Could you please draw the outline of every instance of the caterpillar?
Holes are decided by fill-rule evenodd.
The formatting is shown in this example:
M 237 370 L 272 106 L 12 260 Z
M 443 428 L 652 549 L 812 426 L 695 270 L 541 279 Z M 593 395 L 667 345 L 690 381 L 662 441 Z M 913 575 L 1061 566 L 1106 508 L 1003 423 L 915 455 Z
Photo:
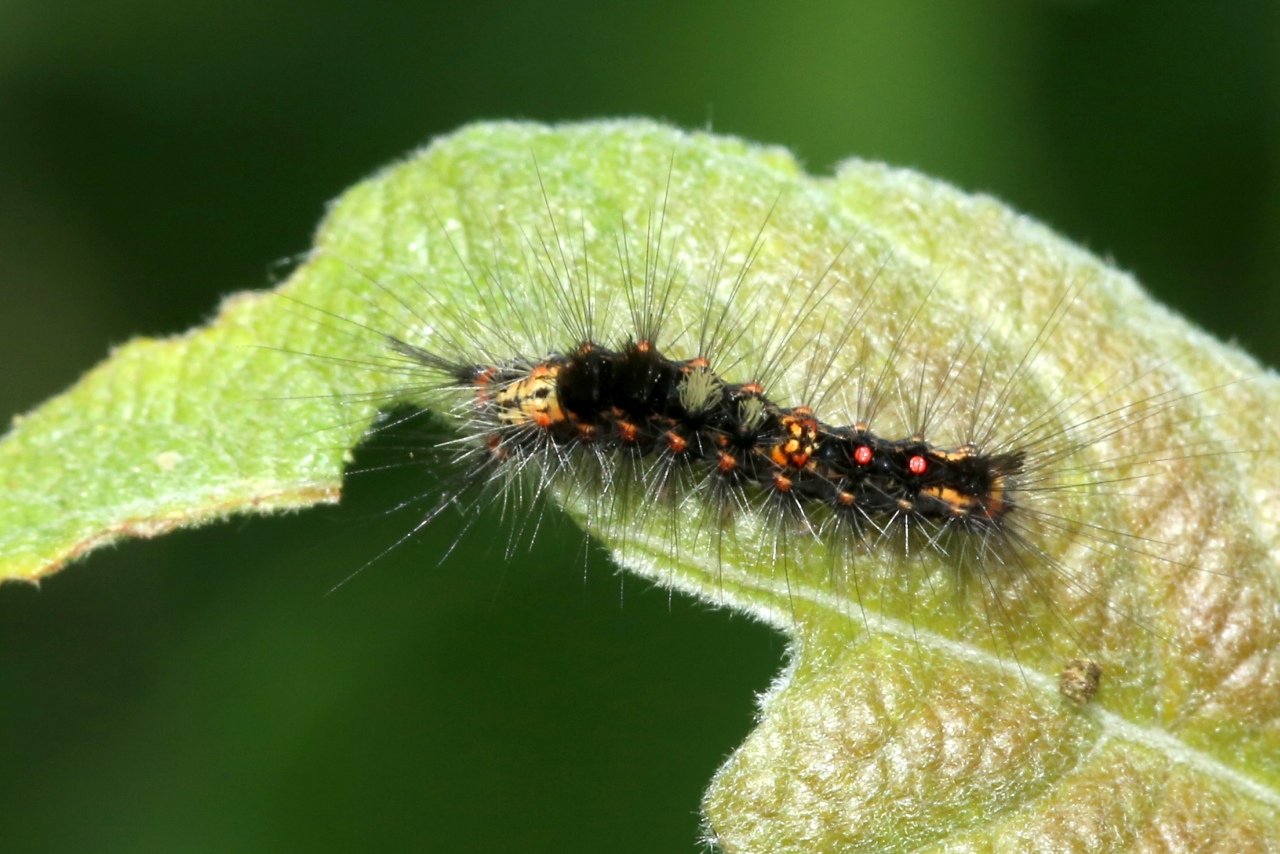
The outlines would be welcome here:
M 823 511 L 857 538 L 911 521 L 936 526 L 932 542 L 953 527 L 974 535 L 1003 531 L 1025 468 L 1026 450 L 986 454 L 972 440 L 952 449 L 931 445 L 920 431 L 902 440 L 879 437 L 865 420 L 846 426 L 824 424 L 808 405 L 782 406 L 770 399 L 760 381 L 729 382 L 714 371 L 712 355 L 719 348 L 703 344 L 695 358 L 668 359 L 652 336 L 629 339 L 613 350 L 591 339 L 581 340 L 564 354 L 554 353 L 537 360 L 518 358 L 496 364 L 458 363 L 390 335 L 387 347 L 427 372 L 438 372 L 447 384 L 475 395 L 465 429 L 479 440 L 474 467 L 478 472 L 525 467 L 576 469 L 584 464 L 580 456 L 591 454 L 593 467 L 617 468 L 624 459 L 642 469 L 641 489 L 681 501 L 688 493 L 713 502 L 721 511 L 760 502 L 812 529 L 822 526 L 814 518 Z

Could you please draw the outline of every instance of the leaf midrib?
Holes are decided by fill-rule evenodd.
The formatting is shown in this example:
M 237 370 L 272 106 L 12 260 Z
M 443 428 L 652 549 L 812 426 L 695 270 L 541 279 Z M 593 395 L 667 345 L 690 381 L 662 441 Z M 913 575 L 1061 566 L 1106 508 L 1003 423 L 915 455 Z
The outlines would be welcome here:
M 1102 730 L 1094 749 L 1107 741 L 1128 741 L 1144 747 L 1274 809 L 1280 810 L 1280 790 L 1228 765 L 1204 751 L 1191 746 L 1166 729 L 1133 721 L 1096 704 L 1079 712 L 1089 716 Z M 932 631 L 882 614 L 876 619 L 877 630 L 945 655 L 990 669 L 1022 682 L 1051 703 L 1061 702 L 1056 678 L 1028 668 L 985 649 L 954 640 Z M 794 615 L 783 609 L 769 606 L 738 591 L 757 588 L 751 573 L 728 561 L 716 566 L 693 554 L 681 554 L 681 563 L 702 578 L 732 581 L 734 585 L 719 585 L 721 602 L 754 615 L 796 642 Z M 791 599 L 803 601 L 829 614 L 841 614 L 834 594 L 799 584 L 789 591 Z M 627 542 L 661 562 L 669 559 L 664 540 L 645 533 L 629 536 Z M 708 591 L 688 582 L 686 573 L 664 573 L 660 580 L 703 598 L 708 598 Z M 652 577 L 653 569 L 623 556 L 627 552 L 615 551 L 615 556 L 629 570 Z

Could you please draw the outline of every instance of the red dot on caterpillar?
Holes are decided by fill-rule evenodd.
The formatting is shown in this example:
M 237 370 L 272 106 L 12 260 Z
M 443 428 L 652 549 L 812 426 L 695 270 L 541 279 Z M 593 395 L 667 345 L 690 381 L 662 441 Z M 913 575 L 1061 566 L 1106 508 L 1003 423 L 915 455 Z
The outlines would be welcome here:
M 926 473 L 928 469 L 928 461 L 921 455 L 914 455 L 908 459 L 908 470 L 916 476 L 920 476 Z
M 870 464 L 874 457 L 873 449 L 866 445 L 860 445 L 854 450 L 853 458 L 856 463 L 861 466 L 865 466 Z

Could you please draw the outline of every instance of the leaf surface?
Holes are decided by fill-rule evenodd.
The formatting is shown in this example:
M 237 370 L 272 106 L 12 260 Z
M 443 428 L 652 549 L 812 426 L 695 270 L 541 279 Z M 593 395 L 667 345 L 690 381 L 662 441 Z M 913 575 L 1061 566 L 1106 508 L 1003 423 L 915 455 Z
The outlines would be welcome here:
M 1083 470 L 1118 472 L 1058 508 L 1071 517 L 1036 529 L 1038 550 L 1001 570 L 935 549 L 910 551 L 891 538 L 852 546 L 824 530 L 784 534 L 763 507 L 721 521 L 709 508 L 560 488 L 558 500 L 631 571 L 768 621 L 792 638 L 792 664 L 763 701 L 759 726 L 716 776 L 703 804 L 711 837 L 726 851 L 1280 850 L 1280 493 L 1277 426 L 1263 414 L 1280 410 L 1280 384 L 1269 372 L 1154 304 L 1129 277 L 998 203 L 904 170 L 850 160 L 832 177 L 808 177 L 785 151 L 633 120 L 559 127 L 498 123 L 466 127 L 352 189 L 337 202 L 318 234 L 315 252 L 276 293 L 232 297 L 209 326 L 173 339 L 131 341 L 67 392 L 17 420 L 0 445 L 0 577 L 34 580 L 101 544 L 242 513 L 291 509 L 337 499 L 344 461 L 381 410 L 424 400 L 420 379 L 389 358 L 382 332 L 428 347 L 457 342 L 488 358 L 539 357 L 572 343 L 573 294 L 589 288 L 596 339 L 615 343 L 630 327 L 625 290 L 673 280 L 672 327 L 687 333 L 729 292 L 743 334 L 726 361 L 748 371 L 763 348 L 774 400 L 822 400 L 824 421 L 851 424 L 868 381 L 889 376 L 878 432 L 907 435 L 930 400 L 943 432 L 978 412 L 1010 435 L 1087 436 L 1069 458 Z M 1058 695 L 1058 674 L 1075 653 L 1103 664 L 1102 691 L 1083 709 Z M 447 416 L 449 399 L 427 396 Z

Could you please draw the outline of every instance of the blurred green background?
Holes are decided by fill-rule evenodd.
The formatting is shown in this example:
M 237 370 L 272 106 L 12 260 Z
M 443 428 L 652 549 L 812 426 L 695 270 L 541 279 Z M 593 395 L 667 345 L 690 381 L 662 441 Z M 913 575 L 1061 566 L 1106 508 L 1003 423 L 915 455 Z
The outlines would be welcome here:
M 22 411 L 63 387 L 130 335 L 175 333 L 206 319 L 224 293 L 267 285 L 276 260 L 305 248 L 326 201 L 371 170 L 436 135 L 476 118 L 554 119 L 643 114 L 789 146 L 819 173 L 850 153 L 882 159 L 997 195 L 1135 272 L 1160 297 L 1275 365 L 1280 237 L 1280 8 L 1266 0 L 1217 5 L 1185 2 L 618 3 L 314 3 L 6 0 L 0 21 L 0 413 Z M 700 790 L 751 724 L 754 698 L 779 670 L 784 644 L 767 629 L 619 577 L 575 535 L 549 536 L 507 567 L 472 540 L 440 568 L 434 558 L 457 531 L 442 523 L 329 596 L 325 591 L 409 527 L 413 516 L 380 513 L 414 489 L 416 473 L 354 484 L 346 507 L 229 524 L 102 552 L 36 588 L 6 585 L 0 596 L 0 850 L 126 852 L 331 851 L 696 851 Z

